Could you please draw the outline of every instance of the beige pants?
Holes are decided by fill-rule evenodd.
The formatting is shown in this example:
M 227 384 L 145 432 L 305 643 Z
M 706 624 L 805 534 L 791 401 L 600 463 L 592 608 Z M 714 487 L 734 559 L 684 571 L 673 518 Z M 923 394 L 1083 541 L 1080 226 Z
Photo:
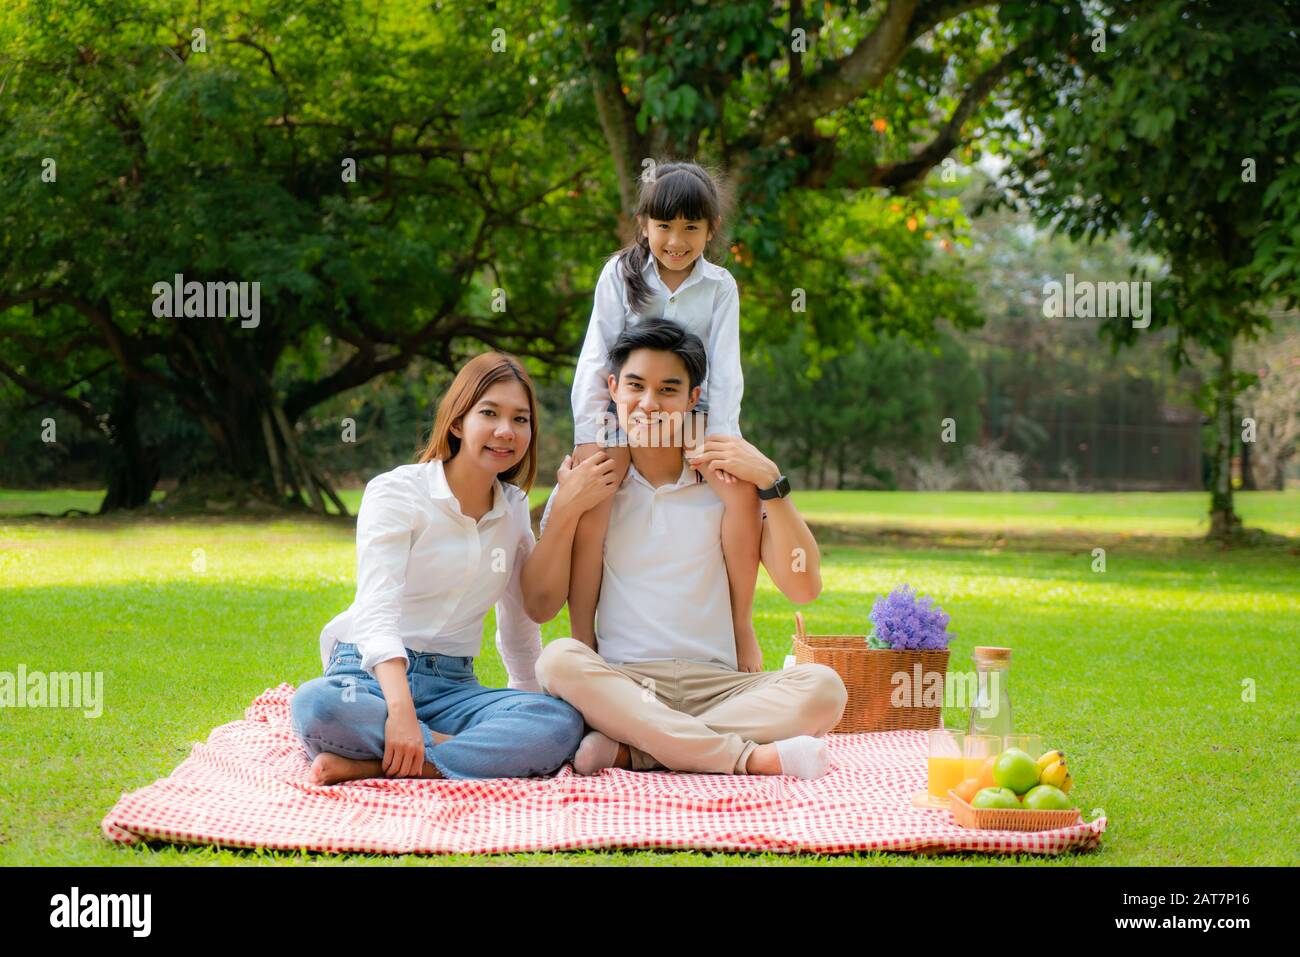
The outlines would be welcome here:
M 535 668 L 541 689 L 572 704 L 582 715 L 589 726 L 630 747 L 632 769 L 645 770 L 661 767 L 690 772 L 745 773 L 750 754 L 759 745 L 799 735 L 823 736 L 840 721 L 848 697 L 840 675 L 824 665 L 808 664 L 777 672 L 747 673 L 682 659 L 612 665 L 588 646 L 572 638 L 560 638 L 546 646 Z

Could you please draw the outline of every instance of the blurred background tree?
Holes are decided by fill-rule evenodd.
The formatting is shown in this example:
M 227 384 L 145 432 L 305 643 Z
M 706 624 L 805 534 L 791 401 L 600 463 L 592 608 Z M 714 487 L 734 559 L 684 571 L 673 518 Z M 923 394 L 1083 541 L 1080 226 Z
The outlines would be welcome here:
M 1233 363 L 1239 342 L 1252 340 L 1268 327 L 1268 309 L 1275 304 L 1294 305 L 1300 295 L 1300 233 L 1296 232 L 1294 167 L 1300 156 L 1300 59 L 1296 55 L 1300 24 L 1300 1 L 1261 0 L 1243 17 L 1241 5 L 1223 0 L 1172 0 L 1157 5 L 1117 6 L 1089 56 L 1083 57 L 1084 79 L 1041 87 L 1018 118 L 1033 134 L 1036 148 L 1012 157 L 1007 190 L 1046 223 L 1079 240 L 1122 234 L 1169 265 L 1152 288 L 1155 295 L 1149 331 L 1125 315 L 1113 317 L 1103 327 L 1119 343 L 1128 344 L 1167 327 L 1175 333 L 1170 346 L 1175 369 L 1190 361 L 1193 346 L 1210 352 L 1215 367 L 1202 399 L 1214 422 L 1214 450 L 1211 462 L 1210 535 L 1231 537 L 1240 525 L 1233 507 L 1232 459 L 1242 424 L 1234 406 L 1238 392 L 1252 380 Z

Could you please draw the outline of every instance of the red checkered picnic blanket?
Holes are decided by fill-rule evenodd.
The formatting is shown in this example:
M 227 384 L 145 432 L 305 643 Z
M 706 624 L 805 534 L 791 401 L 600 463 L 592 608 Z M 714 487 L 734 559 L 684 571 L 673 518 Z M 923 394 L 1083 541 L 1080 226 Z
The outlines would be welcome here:
M 568 764 L 551 778 L 459 780 L 376 779 L 326 787 L 309 783 L 306 753 L 290 727 L 291 684 L 283 684 L 256 697 L 242 719 L 217 727 L 170 776 L 122 796 L 100 824 L 108 839 L 128 845 L 144 840 L 336 852 L 480 852 L 628 848 L 837 853 L 871 850 L 924 852 L 961 851 L 1055 853 L 1095 847 L 1107 825 L 1104 816 L 1072 827 L 1036 833 L 962 829 L 953 823 L 949 811 L 914 808 L 909 798 L 926 785 L 926 736 L 923 730 L 829 736 L 831 770 L 822 779 L 610 770 L 588 777 L 575 775 Z

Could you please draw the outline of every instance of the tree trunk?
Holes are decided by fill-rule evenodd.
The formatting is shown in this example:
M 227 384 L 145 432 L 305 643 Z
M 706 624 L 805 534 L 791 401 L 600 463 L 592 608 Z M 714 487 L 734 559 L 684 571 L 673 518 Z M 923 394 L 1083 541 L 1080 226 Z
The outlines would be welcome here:
M 1241 459 L 1242 491 L 1254 491 L 1258 488 L 1254 474 L 1254 469 L 1252 463 L 1251 449 L 1255 443 L 1243 441 L 1241 445 Z
M 343 516 L 349 513 L 320 471 L 302 454 L 293 427 L 278 400 L 266 392 L 241 398 L 236 406 L 204 420 L 216 450 L 215 464 L 185 475 L 166 501 L 169 509 L 198 510 L 227 507 L 260 508 L 306 507 L 319 514 L 327 514 L 327 498 Z
M 1219 356 L 1220 364 L 1215 387 L 1215 448 L 1213 460 L 1209 538 L 1222 540 L 1230 538 L 1240 530 L 1240 520 L 1234 512 L 1231 466 L 1234 428 L 1233 415 L 1234 398 L 1233 345 L 1230 340 Z
M 138 430 L 137 415 L 139 395 L 137 386 L 127 384 L 114 400 L 108 422 L 109 448 L 107 459 L 107 492 L 98 509 L 99 515 L 122 509 L 135 509 L 147 504 L 160 476 L 160 460 L 157 450 L 145 447 Z

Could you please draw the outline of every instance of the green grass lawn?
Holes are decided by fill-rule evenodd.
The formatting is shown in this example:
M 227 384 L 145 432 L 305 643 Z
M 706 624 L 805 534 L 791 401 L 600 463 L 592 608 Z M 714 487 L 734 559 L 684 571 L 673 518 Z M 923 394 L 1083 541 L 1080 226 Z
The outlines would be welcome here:
M 906 580 L 935 596 L 952 616 L 954 670 L 967 668 L 975 644 L 1006 644 L 1016 649 L 1010 681 L 1017 725 L 1068 751 L 1081 809 L 1104 808 L 1110 824 L 1098 852 L 1057 858 L 872 854 L 838 857 L 640 852 L 428 857 L 306 855 L 169 846 L 119 848 L 100 837 L 99 821 L 121 794 L 169 773 L 215 726 L 237 718 L 254 695 L 285 680 L 298 685 L 320 673 L 317 640 L 321 626 L 352 599 L 355 556 L 351 527 L 338 520 L 0 518 L 0 670 L 103 671 L 105 707 L 98 719 L 59 709 L 0 710 L 0 864 L 356 863 L 733 864 L 784 862 L 815 864 L 1013 862 L 1043 866 L 1300 864 L 1300 822 L 1294 814 L 1300 725 L 1292 710 L 1300 689 L 1296 644 L 1300 626 L 1300 493 L 1256 493 L 1240 496 L 1247 523 L 1293 540 L 1227 551 L 1195 540 L 1206 495 L 1011 495 L 827 492 L 795 495 L 811 519 L 845 532 L 825 537 L 823 595 L 803 611 L 815 633 L 863 633 L 871 599 Z M 768 668 L 778 667 L 789 648 L 793 608 L 761 577 L 756 620 Z M 0 493 L 0 511 L 60 510 L 82 493 Z M 504 672 L 489 636 L 477 665 L 486 684 L 504 684 Z M 568 633 L 564 614 L 543 627 L 545 641 Z M 1093 542 L 1107 548 L 1105 573 L 1091 571 Z M 946 724 L 965 727 L 965 714 L 950 709 Z M 1255 701 L 1242 701 L 1245 680 L 1255 683 Z M 194 571 L 199 548 L 207 568 Z
M 1204 535 L 1208 528 L 1208 494 L 1200 492 L 1066 494 L 1030 492 L 1025 493 L 842 491 L 800 491 L 799 506 L 809 520 L 873 530 L 901 530 L 922 533 L 973 532 L 983 535 L 1096 535 L 1130 537 L 1192 537 Z M 1286 492 L 1238 492 L 1234 500 L 1246 526 L 1293 538 L 1300 537 L 1300 489 Z M 71 507 L 95 512 L 102 497 L 102 491 L 33 491 L 0 489 L 0 515 L 39 512 L 57 514 Z M 344 489 L 337 493 L 354 516 L 362 498 L 362 489 Z M 553 483 L 542 476 L 530 495 L 532 505 L 544 503 Z M 155 501 L 163 499 L 163 492 L 154 492 Z

